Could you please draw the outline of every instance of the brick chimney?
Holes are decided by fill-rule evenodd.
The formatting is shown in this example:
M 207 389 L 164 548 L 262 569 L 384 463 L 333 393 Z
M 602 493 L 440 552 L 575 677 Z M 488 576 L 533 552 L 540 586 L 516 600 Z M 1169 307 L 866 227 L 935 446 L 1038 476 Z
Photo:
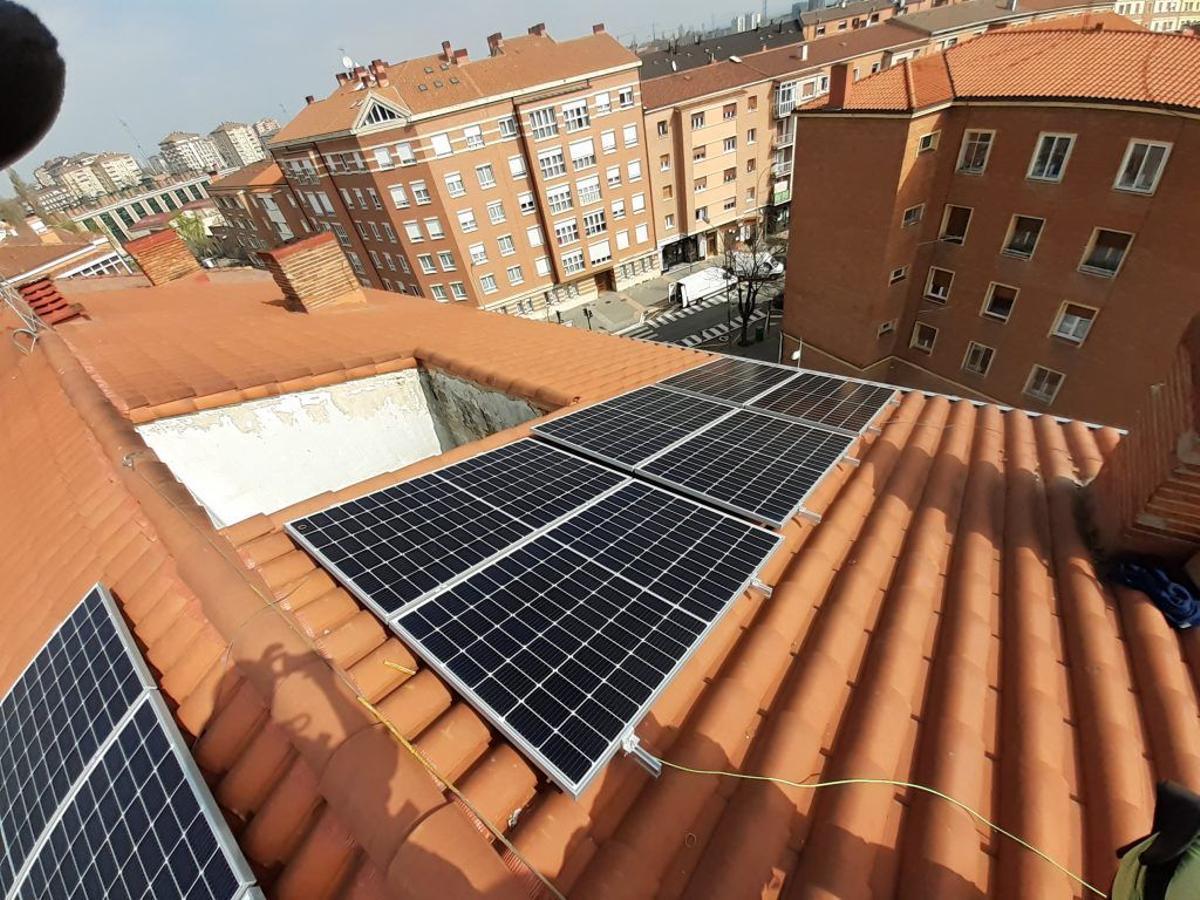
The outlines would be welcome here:
M 1165 380 L 1152 386 L 1130 429 L 1106 460 L 1088 491 L 1102 549 L 1109 553 L 1138 552 L 1179 559 L 1200 550 L 1200 315 L 1193 319 L 1173 357 Z
M 314 95 L 306 95 L 305 99 L 306 105 L 310 105 L 315 103 L 315 99 Z
M 538 23 L 528 28 L 528 34 L 536 36 L 545 36 L 547 32 L 545 23 Z
M 461 65 L 467 63 L 469 60 L 469 53 L 467 49 L 461 48 L 453 51 L 453 63 L 456 65 Z
M 606 29 L 604 23 L 597 23 L 592 26 L 592 34 L 598 34 L 605 33 Z
M 279 248 L 258 253 L 283 295 L 287 308 L 294 311 L 314 312 L 340 303 L 360 301 L 364 299 L 360 286 L 343 251 L 332 233 L 323 232 Z
M 829 82 L 828 103 L 831 108 L 840 108 L 844 107 L 850 82 L 850 72 L 848 63 L 838 63 L 830 67 Z
M 158 285 L 189 276 L 201 270 L 196 258 L 183 240 L 173 228 L 168 228 L 130 242 L 123 247 L 135 260 L 152 285 Z
M 502 33 L 497 32 L 487 36 L 487 42 L 490 56 L 496 56 L 503 53 L 503 40 Z
M 84 314 L 84 309 L 79 303 L 69 303 L 63 296 L 50 278 L 43 277 L 21 285 L 18 290 L 22 298 L 34 313 L 46 324 L 51 326 Z
M 452 42 L 446 40 L 441 43 L 442 52 L 440 58 L 447 62 L 451 61 L 453 56 L 452 47 Z

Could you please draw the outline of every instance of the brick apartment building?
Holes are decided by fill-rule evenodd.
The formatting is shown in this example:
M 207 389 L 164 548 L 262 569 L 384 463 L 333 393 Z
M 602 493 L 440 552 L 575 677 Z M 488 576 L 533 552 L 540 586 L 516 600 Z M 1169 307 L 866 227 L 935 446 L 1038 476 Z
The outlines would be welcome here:
M 835 67 L 828 96 L 797 111 L 796 165 L 806 176 L 795 197 L 784 318 L 784 358 L 802 345 L 804 363 L 954 391 L 1063 415 L 1116 424 L 1130 423 L 1149 387 L 1162 379 L 1169 354 L 1197 309 L 1194 237 L 1200 227 L 1191 165 L 1200 153 L 1200 89 L 1186 74 L 1200 66 L 1200 38 L 1114 29 L 1114 15 L 1102 30 L 1016 29 L 991 34 L 854 83 L 846 66 Z
M 318 228 L 335 232 L 363 284 L 527 315 L 555 302 L 592 296 L 601 288 L 625 286 L 657 272 L 638 77 L 639 59 L 598 26 L 586 37 L 557 43 L 540 24 L 514 39 L 491 35 L 488 58 L 474 61 L 445 41 L 439 54 L 392 64 L 379 60 L 339 75 L 337 89 L 323 101 L 310 97 L 307 106 L 271 140 L 270 150 Z
M 225 257 L 245 260 L 256 266 L 262 265 L 255 251 L 271 249 L 312 232 L 313 227 L 278 166 L 273 160 L 268 159 L 251 164 L 209 184 L 209 193 L 226 221 L 226 225 L 214 227 L 213 233 Z

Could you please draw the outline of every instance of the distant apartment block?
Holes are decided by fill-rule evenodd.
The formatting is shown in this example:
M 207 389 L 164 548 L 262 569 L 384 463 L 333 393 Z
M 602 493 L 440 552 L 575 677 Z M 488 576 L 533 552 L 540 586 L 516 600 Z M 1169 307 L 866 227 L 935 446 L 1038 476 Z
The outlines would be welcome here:
M 103 153 L 98 155 L 90 166 L 108 193 L 113 193 L 139 184 L 143 177 L 143 172 L 135 159 L 131 155 L 115 153 Z
M 149 216 L 176 211 L 188 203 L 207 198 L 208 175 L 192 175 L 142 190 L 128 189 L 115 196 L 106 196 L 95 202 L 73 206 L 63 212 L 75 223 L 88 230 L 109 235 L 122 244 L 130 240 L 135 223 Z
M 1193 159 L 1200 150 L 1199 100 L 1187 74 L 1200 67 L 1200 39 L 1120 29 L 1122 20 L 1111 13 L 1100 30 L 1069 31 L 1066 19 L 1047 27 L 1001 30 L 854 83 L 847 65 L 834 67 L 828 96 L 796 111 L 795 162 L 805 177 L 794 198 L 784 318 L 784 358 L 799 349 L 804 364 L 920 386 L 931 386 L 1029 408 L 1116 425 L 1130 423 L 1152 384 L 1160 382 L 1181 333 L 1198 309 L 1192 286 L 1200 277 L 1193 246 L 1200 216 L 1195 200 Z
M 68 189 L 59 185 L 53 185 L 35 191 L 34 196 L 37 206 L 44 212 L 48 213 L 59 212 L 68 208 L 76 202 L 74 197 Z
M 309 96 L 307 106 L 275 136 L 270 148 L 295 194 L 319 228 L 335 232 L 362 284 L 516 313 L 540 312 L 549 304 L 593 297 L 601 288 L 621 288 L 658 271 L 636 56 L 598 26 L 586 37 L 557 43 L 539 24 L 518 37 L 489 36 L 489 57 L 474 61 L 445 41 L 439 53 L 391 65 L 381 60 L 338 75 L 338 88 L 322 101 Z
M 194 133 L 173 132 L 159 142 L 165 166 L 171 174 L 181 174 L 216 171 L 227 167 L 212 140 Z
M 275 248 L 296 238 L 312 233 L 313 227 L 277 164 L 272 160 L 262 160 L 212 182 L 207 189 L 227 223 L 212 230 L 221 247 L 222 256 L 244 260 L 255 266 L 263 266 L 256 252 Z
M 264 117 L 253 123 L 252 128 L 259 139 L 265 143 L 271 137 L 280 130 L 280 124 L 274 117 Z
M 90 165 L 77 163 L 64 166 L 57 170 L 56 175 L 58 183 L 69 192 L 75 201 L 100 196 L 107 192 L 105 186 Z
M 241 168 L 266 158 L 266 153 L 255 130 L 252 126 L 240 123 L 223 122 L 208 135 L 224 162 L 224 168 Z

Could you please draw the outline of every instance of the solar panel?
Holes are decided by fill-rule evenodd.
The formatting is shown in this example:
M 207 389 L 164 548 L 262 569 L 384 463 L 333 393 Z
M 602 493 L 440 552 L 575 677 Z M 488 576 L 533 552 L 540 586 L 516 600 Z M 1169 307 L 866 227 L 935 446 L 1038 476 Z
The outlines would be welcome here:
M 565 790 L 578 797 L 734 599 L 740 595 L 781 540 L 778 535 L 643 483 L 623 486 L 445 591 L 403 613 L 394 624 L 399 633 Z
M 744 404 L 767 391 L 795 377 L 798 370 L 734 357 L 722 357 L 705 364 L 658 382 L 666 387 L 702 395 L 736 404 Z
M 720 403 L 667 390 L 651 385 L 534 426 L 534 433 L 598 458 L 626 467 L 630 467 L 728 413 L 729 407 Z
M 384 618 L 460 576 L 554 520 L 626 480 L 619 473 L 528 438 L 287 523 L 288 531 L 361 599 Z
M 153 683 L 144 665 L 127 649 L 132 645 L 103 588 L 94 587 L 59 627 L 0 702 L 0 895 L 8 893 L 32 848 L 89 761 L 143 691 Z
M 858 435 L 894 396 L 895 388 L 853 381 L 813 372 L 802 372 L 794 379 L 784 383 L 753 401 L 750 407 L 796 418 L 815 424 L 844 429 Z
M 79 784 L 29 866 L 16 894 L 19 898 L 70 897 L 171 897 L 228 900 L 239 896 L 254 879 L 236 848 L 173 724 L 168 725 L 169 713 L 157 694 L 150 694 L 137 706 Z
M 815 485 L 846 452 L 855 437 L 746 410 L 737 410 L 721 421 L 638 467 L 637 472 L 761 521 L 781 526 L 792 517 Z

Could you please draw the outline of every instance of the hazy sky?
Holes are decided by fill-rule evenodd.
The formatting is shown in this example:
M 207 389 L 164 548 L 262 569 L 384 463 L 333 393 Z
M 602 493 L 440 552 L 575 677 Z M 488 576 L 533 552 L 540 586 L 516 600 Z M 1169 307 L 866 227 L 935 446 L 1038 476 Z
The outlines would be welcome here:
M 324 96 L 332 90 L 343 50 L 362 65 L 377 57 L 391 61 L 437 52 L 445 39 L 479 57 L 489 33 L 521 34 L 531 25 L 544 20 L 552 36 L 566 38 L 588 33 L 593 22 L 602 22 L 621 41 L 680 24 L 727 23 L 737 11 L 761 10 L 761 0 L 574 0 L 418 0 L 240 0 L 205 0 L 19 0 L 38 14 L 58 38 L 67 66 L 66 97 L 58 120 L 45 139 L 15 167 L 26 176 L 48 156 L 86 151 L 118 150 L 142 156 L 117 117 L 125 120 L 147 154 L 158 152 L 157 142 L 172 130 L 207 133 L 223 120 L 247 121 L 271 115 L 284 122 L 298 111 L 306 94 Z M 772 0 L 771 13 L 788 8 L 782 0 Z

